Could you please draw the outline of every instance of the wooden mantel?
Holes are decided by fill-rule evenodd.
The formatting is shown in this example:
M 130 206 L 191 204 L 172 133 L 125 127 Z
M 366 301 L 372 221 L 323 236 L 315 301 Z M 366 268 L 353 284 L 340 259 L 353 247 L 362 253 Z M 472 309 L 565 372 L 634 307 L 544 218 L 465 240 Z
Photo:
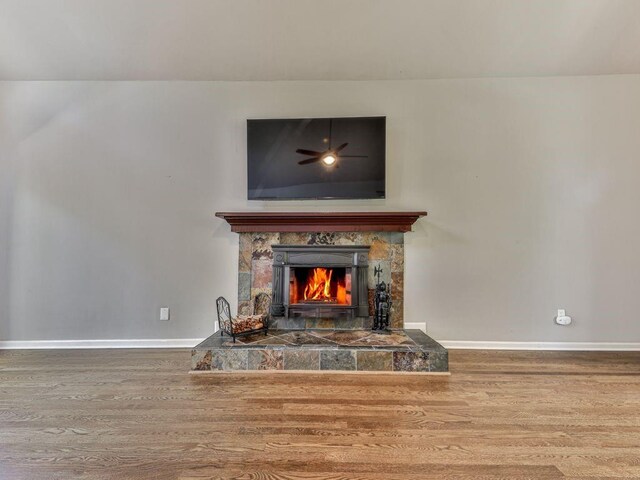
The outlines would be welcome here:
M 217 212 L 215 216 L 225 220 L 230 224 L 232 232 L 313 232 L 376 231 L 407 232 L 411 231 L 411 227 L 419 218 L 427 215 L 427 211 L 408 211 L 404 212 Z

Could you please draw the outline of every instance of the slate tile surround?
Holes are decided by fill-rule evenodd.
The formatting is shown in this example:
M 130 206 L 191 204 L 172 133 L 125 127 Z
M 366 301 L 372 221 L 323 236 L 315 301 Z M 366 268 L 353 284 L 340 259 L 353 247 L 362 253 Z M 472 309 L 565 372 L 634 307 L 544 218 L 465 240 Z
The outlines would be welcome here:
M 369 258 L 369 273 L 367 285 L 369 297 L 372 297 L 376 282 L 373 273 L 375 267 L 382 267 L 383 271 L 381 279 L 388 283 L 393 282 L 392 289 L 393 303 L 391 309 L 391 328 L 402 328 L 404 324 L 404 234 L 400 232 L 317 232 L 311 233 L 299 232 L 239 233 L 238 290 L 238 314 L 250 314 L 250 299 L 261 291 L 272 295 L 272 268 L 273 254 L 272 245 L 282 244 L 291 245 L 340 245 L 344 246 L 363 245 L 370 245 Z M 336 320 L 318 319 L 288 319 L 274 318 L 272 328 L 306 328 L 313 329 L 320 328 L 353 329 L 370 328 L 371 318 L 358 317 L 354 320 L 340 319 Z M 373 314 L 371 306 L 369 315 Z

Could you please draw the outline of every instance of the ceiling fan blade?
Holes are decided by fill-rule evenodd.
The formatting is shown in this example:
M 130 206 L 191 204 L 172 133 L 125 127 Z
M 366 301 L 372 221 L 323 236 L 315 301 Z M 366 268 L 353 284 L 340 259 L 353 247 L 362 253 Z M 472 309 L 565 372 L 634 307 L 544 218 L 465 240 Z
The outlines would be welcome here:
M 303 149 L 297 149 L 296 152 L 297 153 L 305 155 L 316 156 L 320 156 L 325 152 L 319 152 L 311 150 Z
M 314 158 L 310 158 L 302 160 L 297 163 L 300 165 L 305 165 L 313 163 L 320 161 L 320 157 L 312 157 Z
M 335 153 L 337 153 L 341 151 L 343 149 L 349 144 L 347 143 L 345 143 L 341 145 L 334 150 Z
M 368 158 L 368 156 L 362 155 L 340 155 L 340 158 Z

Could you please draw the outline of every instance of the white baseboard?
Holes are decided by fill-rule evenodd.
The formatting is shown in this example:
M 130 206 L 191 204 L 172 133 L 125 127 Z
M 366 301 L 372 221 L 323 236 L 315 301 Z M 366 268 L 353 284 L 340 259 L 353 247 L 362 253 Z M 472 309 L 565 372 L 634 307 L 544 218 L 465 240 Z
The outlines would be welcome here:
M 192 339 L 131 339 L 117 340 L 113 339 L 107 340 L 51 340 L 29 341 L 0 341 L 0 350 L 5 349 L 85 349 L 108 348 L 192 348 L 203 340 L 201 337 Z M 438 342 L 448 349 L 475 349 L 498 350 L 530 350 L 583 351 L 640 351 L 640 342 L 520 342 L 498 341 L 445 341 Z M 404 328 L 424 330 L 425 325 L 421 323 L 407 323 Z
M 422 331 L 426 333 L 426 323 L 414 322 L 416 323 L 404 323 L 404 329 L 417 329 Z
M 498 350 L 528 350 L 539 351 L 543 350 L 566 351 L 640 351 L 640 342 L 528 342 L 506 341 L 439 341 L 445 348 L 452 349 L 475 349 Z
M 191 348 L 203 341 L 202 337 L 197 339 L 130 339 L 118 340 L 114 339 L 104 340 L 50 340 L 28 341 L 0 341 L 0 349 L 84 349 L 107 348 Z
M 530 342 L 508 341 L 467 341 L 445 340 L 438 342 L 448 349 L 475 349 L 498 350 L 527 350 L 538 351 L 542 350 L 569 351 L 640 351 L 640 342 Z M 405 323 L 404 329 L 418 329 L 426 332 L 426 323 Z

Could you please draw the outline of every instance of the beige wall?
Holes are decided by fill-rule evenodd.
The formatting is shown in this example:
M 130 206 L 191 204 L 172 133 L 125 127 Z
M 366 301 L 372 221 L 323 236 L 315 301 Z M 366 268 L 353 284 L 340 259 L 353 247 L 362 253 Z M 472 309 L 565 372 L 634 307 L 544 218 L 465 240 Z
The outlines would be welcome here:
M 406 236 L 405 321 L 427 323 L 428 332 L 439 340 L 594 341 L 640 341 L 640 294 L 640 252 L 635 244 L 640 236 L 640 76 L 566 77 L 562 78 L 352 82 L 193 82 L 0 82 L 0 338 L 4 340 L 58 339 L 202 338 L 212 331 L 215 296 L 236 299 L 237 235 L 211 214 L 219 210 L 272 209 L 426 209 L 431 213 Z M 388 119 L 388 196 L 387 201 L 262 203 L 246 201 L 245 118 L 252 117 L 325 116 L 387 115 Z M 575 318 L 572 327 L 554 326 L 555 309 L 563 307 Z M 170 322 L 158 321 L 158 307 L 166 305 L 173 309 Z

